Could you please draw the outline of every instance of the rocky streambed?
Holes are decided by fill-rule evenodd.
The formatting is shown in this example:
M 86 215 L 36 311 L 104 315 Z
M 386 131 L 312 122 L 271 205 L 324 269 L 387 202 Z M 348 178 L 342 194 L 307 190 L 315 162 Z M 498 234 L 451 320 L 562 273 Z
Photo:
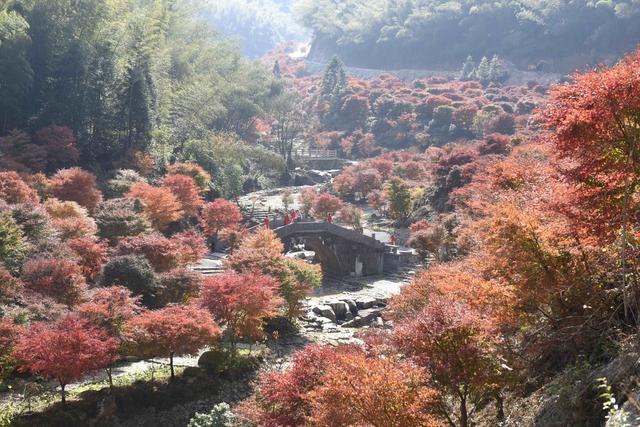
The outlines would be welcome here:
M 411 278 L 414 273 L 413 269 L 407 268 L 391 276 L 380 277 L 336 279 L 325 279 L 324 285 L 306 301 L 306 312 L 300 319 L 300 334 L 309 342 L 334 345 L 361 342 L 357 337 L 358 331 L 370 328 L 388 328 L 392 327 L 392 321 L 385 318 L 385 310 L 391 297 L 400 291 L 401 287 Z

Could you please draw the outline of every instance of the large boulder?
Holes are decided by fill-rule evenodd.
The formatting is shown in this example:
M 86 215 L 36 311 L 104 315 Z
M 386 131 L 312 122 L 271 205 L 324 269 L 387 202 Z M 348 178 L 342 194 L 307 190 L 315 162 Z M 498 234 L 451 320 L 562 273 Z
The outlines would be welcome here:
M 372 309 L 365 309 L 360 311 L 358 316 L 355 316 L 355 318 L 342 324 L 342 327 L 351 328 L 355 328 L 367 326 L 371 325 L 372 322 L 376 321 L 376 319 L 381 317 L 381 313 L 380 310 Z
M 347 313 L 350 313 L 350 309 L 347 303 L 343 301 L 336 301 L 334 302 L 327 303 L 332 309 L 335 314 L 337 320 L 344 320 L 346 317 Z
M 228 369 L 230 363 L 231 355 L 226 351 L 224 349 L 216 348 L 203 353 L 198 360 L 198 367 L 203 370 L 209 373 L 216 374 L 222 373 Z
M 367 309 L 371 309 L 376 303 L 377 302 L 375 298 L 366 296 L 362 296 L 364 297 L 359 297 L 355 302 L 358 309 L 360 310 Z
M 359 312 L 358 311 L 357 305 L 355 301 L 351 299 L 345 299 L 341 301 L 343 301 L 347 304 L 351 313 L 351 314 L 355 315 Z
M 331 306 L 327 305 L 318 305 L 313 307 L 313 312 L 319 316 L 329 319 L 333 322 L 336 322 L 336 315 Z

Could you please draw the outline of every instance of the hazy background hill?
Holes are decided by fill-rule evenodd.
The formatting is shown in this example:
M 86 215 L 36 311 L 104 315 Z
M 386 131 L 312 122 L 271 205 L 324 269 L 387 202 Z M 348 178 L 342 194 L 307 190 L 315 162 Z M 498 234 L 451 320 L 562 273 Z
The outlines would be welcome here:
M 348 65 L 370 68 L 429 68 L 452 69 L 460 65 L 469 54 L 476 58 L 497 54 L 515 63 L 522 68 L 534 68 L 564 72 L 603 62 L 613 62 L 622 54 L 634 48 L 640 39 L 640 2 L 633 0 L 568 1 L 564 0 L 525 0 L 521 1 L 451 0 L 300 0 L 299 13 L 304 24 L 313 31 L 314 40 L 310 58 L 319 62 L 337 53 Z
M 221 33 L 239 41 L 244 54 L 253 58 L 259 57 L 279 44 L 288 41 L 300 41 L 308 38 L 310 33 L 295 21 L 293 13 L 293 6 L 294 0 L 209 0 L 207 17 L 210 23 Z

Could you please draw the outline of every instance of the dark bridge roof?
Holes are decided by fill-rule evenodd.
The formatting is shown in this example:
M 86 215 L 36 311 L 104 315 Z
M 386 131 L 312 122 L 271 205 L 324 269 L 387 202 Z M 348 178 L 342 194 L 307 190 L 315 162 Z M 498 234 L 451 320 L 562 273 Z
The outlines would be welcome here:
M 377 249 L 384 249 L 386 245 L 376 239 L 347 228 L 325 222 L 294 222 L 294 223 L 274 229 L 275 234 L 280 238 L 296 236 L 309 236 L 325 234 L 330 234 L 361 245 Z

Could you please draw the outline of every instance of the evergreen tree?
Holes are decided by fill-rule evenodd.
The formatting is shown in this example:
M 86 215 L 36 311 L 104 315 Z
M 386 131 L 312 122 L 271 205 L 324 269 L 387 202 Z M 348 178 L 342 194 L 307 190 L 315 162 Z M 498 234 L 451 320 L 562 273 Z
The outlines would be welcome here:
M 506 71 L 502 65 L 497 55 L 494 55 L 490 63 L 489 70 L 489 81 L 491 82 L 498 83 L 502 82 L 506 79 L 507 75 Z
M 24 116 L 26 104 L 25 100 L 30 91 L 33 79 L 33 71 L 27 57 L 29 47 L 31 42 L 28 32 L 28 24 L 22 16 L 15 12 L 0 9 L 0 135 L 21 125 L 20 120 Z
M 404 220 L 409 216 L 412 204 L 411 196 L 408 185 L 398 178 L 394 178 L 390 182 L 386 190 L 389 203 L 389 215 L 396 220 Z
M 280 65 L 278 60 L 276 60 L 272 71 L 273 75 L 275 79 L 281 79 L 282 77 L 282 75 Z
M 325 70 L 321 87 L 321 94 L 324 107 L 322 110 L 321 118 L 324 125 L 329 128 L 335 128 L 337 118 L 347 93 L 347 81 L 343 62 L 335 55 Z
M 323 97 L 331 98 L 341 94 L 346 90 L 346 74 L 344 70 L 344 65 L 340 59 L 336 56 L 334 56 L 325 71 L 321 87 L 321 93 Z
M 484 85 L 490 83 L 490 65 L 489 61 L 485 55 L 481 60 L 476 71 L 476 77 L 480 83 Z
M 463 65 L 460 73 L 459 80 L 463 81 L 467 81 L 475 79 L 475 63 L 471 55 L 469 55 Z

